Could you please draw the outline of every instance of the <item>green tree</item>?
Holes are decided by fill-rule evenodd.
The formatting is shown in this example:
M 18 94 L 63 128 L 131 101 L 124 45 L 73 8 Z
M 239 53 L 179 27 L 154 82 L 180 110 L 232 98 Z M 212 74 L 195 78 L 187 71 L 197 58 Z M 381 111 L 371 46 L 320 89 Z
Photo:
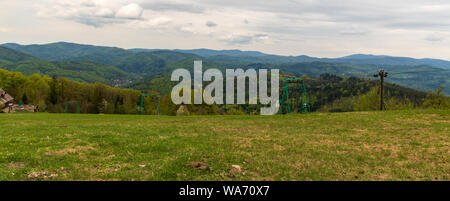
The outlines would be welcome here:
M 24 104 L 28 104 L 28 98 L 25 92 L 22 97 L 22 103 Z
M 56 104 L 58 100 L 57 99 L 58 95 L 57 97 L 57 85 L 58 81 L 56 75 L 54 75 L 53 74 L 52 79 L 50 86 L 50 103 L 55 104 Z
M 441 85 L 440 88 L 435 90 L 432 90 L 428 93 L 423 105 L 424 105 L 425 108 L 440 109 L 450 109 L 450 98 L 445 96 L 443 93 L 444 89 L 443 85 L 442 87 Z

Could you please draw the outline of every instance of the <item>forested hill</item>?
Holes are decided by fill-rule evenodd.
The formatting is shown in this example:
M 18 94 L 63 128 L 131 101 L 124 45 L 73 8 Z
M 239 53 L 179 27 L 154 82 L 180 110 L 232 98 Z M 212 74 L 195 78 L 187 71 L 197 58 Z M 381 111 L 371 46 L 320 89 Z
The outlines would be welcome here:
M 446 70 L 423 65 L 421 66 L 400 66 L 386 65 L 382 67 L 388 74 L 385 80 L 388 82 L 400 85 L 406 87 L 426 92 L 430 90 L 437 89 L 441 86 L 445 86 L 444 91 L 446 94 L 450 94 L 450 70 Z M 304 74 L 312 76 L 318 76 L 326 71 L 326 73 L 344 76 L 353 76 L 363 78 L 368 78 L 373 79 L 373 75 L 378 71 L 380 67 L 376 65 L 366 64 L 345 64 L 337 63 L 315 62 L 305 62 L 303 63 L 297 63 L 283 64 L 276 66 L 282 71 L 299 75 L 303 75 Z
M 33 59 L 35 58 L 27 54 L 13 50 L 8 48 L 2 47 L 0 45 L 0 65 L 4 65 L 11 64 L 21 61 L 26 60 Z
M 39 105 L 40 111 L 57 112 L 64 112 L 65 104 L 70 101 L 77 101 L 80 105 L 81 113 L 138 114 L 141 91 L 115 88 L 100 83 L 92 84 L 81 83 L 60 78 L 35 75 L 31 76 L 24 76 L 20 73 L 10 72 L 0 69 L 0 88 L 5 90 L 14 97 L 16 102 L 21 101 L 25 104 Z M 307 88 L 312 111 L 348 111 L 377 109 L 379 93 L 377 95 L 377 82 L 353 77 L 341 77 L 334 75 L 325 74 L 318 77 L 301 76 Z M 424 103 L 429 97 L 426 93 L 386 83 L 386 109 L 406 109 L 427 107 Z M 259 114 L 260 105 L 193 105 L 188 105 L 191 114 Z M 175 115 L 177 108 L 170 99 L 170 94 L 159 94 L 163 115 Z M 156 114 L 156 100 L 149 96 L 144 103 L 144 114 Z M 71 104 L 68 112 L 76 112 L 76 104 Z M 295 75 L 282 73 L 282 77 L 296 77 Z M 290 94 L 290 101 L 300 97 Z M 450 102 L 448 97 L 440 97 L 446 103 Z M 160 85 L 169 89 L 172 82 L 167 85 Z M 146 93 L 158 94 L 157 92 L 150 90 Z
M 80 57 L 93 54 L 100 52 L 117 55 L 129 53 L 126 50 L 119 48 L 88 45 L 77 44 L 73 43 L 63 42 L 58 42 L 42 45 L 32 44 L 34 45 L 22 45 L 14 43 L 7 43 L 2 45 L 2 46 L 22 52 L 26 53 L 35 57 L 52 61 L 57 61 L 72 60 L 73 58 Z
M 446 69 L 450 65 L 448 61 L 440 60 L 368 55 L 353 55 L 336 59 L 317 58 L 306 56 L 283 56 L 271 55 L 253 51 L 196 49 L 190 50 L 132 49 L 128 50 L 114 47 L 107 47 L 59 42 L 50 44 L 36 45 L 22 45 L 11 43 L 1 45 L 12 49 L 2 48 L 0 52 L 0 68 L 23 73 L 27 75 L 37 73 L 50 76 L 55 75 L 78 81 L 91 83 L 96 82 L 102 82 L 110 85 L 123 86 L 131 82 L 132 87 L 142 85 L 143 80 L 148 80 L 153 77 L 160 77 L 176 68 L 188 68 L 193 66 L 193 60 L 201 59 L 205 65 L 218 68 L 278 68 L 285 72 L 301 75 L 316 76 L 326 73 L 342 76 L 353 76 L 363 78 L 371 78 L 381 67 L 390 74 L 385 81 L 423 91 L 428 91 L 444 86 L 444 93 L 450 96 L 450 70 Z
M 237 64 L 229 59 L 239 57 L 239 64 L 247 65 L 253 63 L 263 63 L 278 64 L 296 62 L 310 62 L 317 61 L 333 63 L 345 63 L 364 64 L 400 66 L 409 66 L 426 65 L 438 68 L 446 69 L 450 69 L 450 61 L 438 59 L 429 59 L 431 58 L 418 59 L 407 57 L 399 57 L 383 55 L 355 54 L 338 58 L 320 58 L 303 55 L 295 56 L 282 56 L 262 53 L 257 51 L 225 50 L 198 49 L 186 50 L 176 49 L 172 50 L 162 49 L 146 49 L 138 48 L 126 50 L 122 48 L 88 45 L 64 42 L 58 42 L 46 44 L 21 45 L 14 43 L 8 43 L 0 45 L 40 58 L 53 61 L 72 60 L 77 60 L 86 58 L 85 56 L 91 57 L 92 55 L 103 56 L 109 56 L 106 58 L 97 58 L 94 60 L 88 60 L 112 65 L 116 64 L 116 58 L 131 56 L 133 53 L 165 51 L 192 54 L 207 58 L 213 61 L 217 60 L 223 63 Z
M 379 81 L 354 77 L 346 77 L 329 74 L 322 74 L 318 76 L 308 76 L 304 75 L 300 77 L 295 74 L 285 73 L 281 73 L 280 84 L 279 82 L 280 92 L 283 85 L 283 81 L 285 77 L 294 78 L 302 78 L 305 83 L 313 111 L 319 110 L 326 106 L 332 105 L 334 101 L 338 101 L 344 98 L 356 97 L 364 95 L 375 89 L 378 90 L 379 86 Z M 427 93 L 404 87 L 394 84 L 386 83 L 385 85 L 386 95 L 387 99 L 391 99 L 395 102 L 397 106 L 407 102 L 411 104 L 411 107 L 417 106 L 418 107 L 422 105 Z M 132 83 L 126 87 L 144 91 L 148 90 L 153 91 L 157 91 L 162 94 L 170 95 L 171 89 L 178 83 L 170 81 L 170 74 L 163 74 L 142 79 Z M 252 106 L 241 105 L 239 110 L 252 110 L 246 107 L 252 108 Z M 335 107 L 334 110 L 347 110 L 344 108 L 339 108 Z
M 20 72 L 26 75 L 38 74 L 43 75 L 63 77 L 76 81 L 91 83 L 99 82 L 111 85 L 114 85 L 116 81 L 131 79 L 129 73 L 121 70 L 113 66 L 93 62 L 83 61 L 49 61 L 44 59 L 40 59 L 5 47 L 0 47 L 0 68 L 10 71 Z

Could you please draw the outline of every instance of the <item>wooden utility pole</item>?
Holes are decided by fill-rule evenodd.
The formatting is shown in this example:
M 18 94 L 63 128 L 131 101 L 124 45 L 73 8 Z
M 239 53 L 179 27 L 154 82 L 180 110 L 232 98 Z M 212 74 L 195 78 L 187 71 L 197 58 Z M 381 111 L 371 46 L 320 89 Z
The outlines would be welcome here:
M 374 77 L 380 77 L 380 109 L 382 112 L 384 105 L 384 78 L 388 76 L 388 73 L 386 72 L 382 69 L 383 70 L 380 70 L 378 74 L 374 74 Z

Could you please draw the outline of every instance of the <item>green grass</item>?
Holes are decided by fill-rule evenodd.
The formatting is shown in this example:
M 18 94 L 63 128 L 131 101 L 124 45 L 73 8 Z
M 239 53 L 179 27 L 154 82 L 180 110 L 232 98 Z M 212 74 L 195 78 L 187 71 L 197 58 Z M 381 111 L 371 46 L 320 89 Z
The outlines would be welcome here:
M 180 117 L 160 116 L 49 114 L 42 113 L 0 114 L 0 180 L 450 180 L 450 111 L 418 110 L 404 111 L 339 113 L 316 113 L 303 115 L 271 116 L 192 116 Z M 197 169 L 185 164 L 194 161 L 203 162 L 209 165 L 207 169 Z M 241 165 L 242 173 L 230 173 L 231 165 Z

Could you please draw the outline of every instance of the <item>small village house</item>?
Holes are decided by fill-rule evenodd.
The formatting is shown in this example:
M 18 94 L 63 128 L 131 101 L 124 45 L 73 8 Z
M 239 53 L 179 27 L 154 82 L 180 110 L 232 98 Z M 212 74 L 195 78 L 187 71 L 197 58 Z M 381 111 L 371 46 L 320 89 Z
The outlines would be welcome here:
M 5 112 L 9 112 L 9 107 L 13 105 L 14 98 L 8 94 L 2 89 L 0 87 L 0 110 L 3 110 Z

